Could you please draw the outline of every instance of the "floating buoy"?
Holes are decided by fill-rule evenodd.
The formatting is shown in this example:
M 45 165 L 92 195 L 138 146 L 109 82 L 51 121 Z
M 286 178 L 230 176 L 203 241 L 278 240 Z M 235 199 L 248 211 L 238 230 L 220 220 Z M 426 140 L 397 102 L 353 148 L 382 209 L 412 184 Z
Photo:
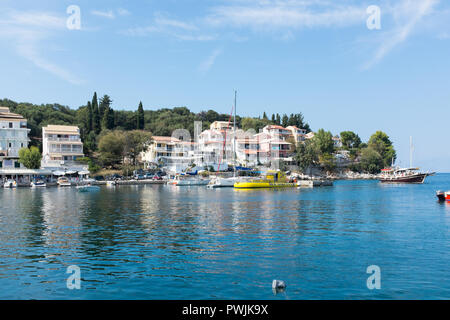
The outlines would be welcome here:
M 286 287 L 286 285 L 284 281 L 280 280 L 273 280 L 272 285 L 272 289 L 275 291 L 283 291 Z

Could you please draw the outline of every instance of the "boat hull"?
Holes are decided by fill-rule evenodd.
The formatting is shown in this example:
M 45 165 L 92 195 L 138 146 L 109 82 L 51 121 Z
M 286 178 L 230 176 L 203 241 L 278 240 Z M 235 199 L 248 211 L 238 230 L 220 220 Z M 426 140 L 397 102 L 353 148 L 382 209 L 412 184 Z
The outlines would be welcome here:
M 401 177 L 402 176 L 397 177 L 381 178 L 380 181 L 382 183 L 409 183 L 420 184 L 424 183 L 425 179 L 429 174 L 418 174 Z
M 296 187 L 296 184 L 292 183 L 284 182 L 238 182 L 234 184 L 234 188 L 241 189 L 247 189 L 266 188 L 283 188 Z

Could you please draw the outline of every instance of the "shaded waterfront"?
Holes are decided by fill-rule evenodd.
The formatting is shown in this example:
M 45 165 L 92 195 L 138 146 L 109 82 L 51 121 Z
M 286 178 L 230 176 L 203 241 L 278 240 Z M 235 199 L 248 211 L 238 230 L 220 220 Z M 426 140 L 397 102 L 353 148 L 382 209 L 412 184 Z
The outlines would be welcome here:
M 203 187 L 135 186 L 103 187 L 99 193 L 79 193 L 73 188 L 0 190 L 1 211 L 0 216 L 0 283 L 3 289 L 0 298 L 113 299 L 305 299 L 315 298 L 334 299 L 366 298 L 397 299 L 450 298 L 449 246 L 450 205 L 436 203 L 434 191 L 441 188 L 450 189 L 450 174 L 430 177 L 425 185 L 381 185 L 375 181 L 338 181 L 334 187 L 295 190 L 209 190 Z M 373 264 L 379 265 L 382 272 L 382 290 L 371 291 L 366 288 L 366 267 Z M 82 290 L 67 290 L 66 285 L 66 267 L 75 264 L 81 266 Z M 289 288 L 285 293 L 274 296 L 271 290 L 271 281 L 275 278 L 285 280 Z

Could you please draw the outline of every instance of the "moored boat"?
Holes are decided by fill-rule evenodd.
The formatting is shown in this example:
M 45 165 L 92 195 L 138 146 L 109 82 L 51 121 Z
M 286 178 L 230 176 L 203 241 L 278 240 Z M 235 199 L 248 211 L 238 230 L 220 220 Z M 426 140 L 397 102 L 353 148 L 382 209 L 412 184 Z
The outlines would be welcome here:
M 439 190 L 439 191 L 436 192 L 436 196 L 437 196 L 439 201 L 450 201 L 450 191 L 444 192 Z
M 169 185 L 182 186 L 205 186 L 209 183 L 210 179 L 206 179 L 193 176 L 184 176 L 178 175 L 173 179 L 169 180 L 168 183 Z
M 57 181 L 58 186 L 62 187 L 71 186 L 71 184 L 67 177 L 59 177 Z
M 6 181 L 3 186 L 5 188 L 16 188 L 17 186 L 17 182 L 14 180 L 10 179 Z
M 388 168 L 382 170 L 382 174 L 379 179 L 381 183 L 409 183 L 420 184 L 424 183 L 426 177 L 434 174 L 434 172 L 431 173 L 427 172 L 420 172 L 418 168 Z
M 247 181 L 239 181 L 234 184 L 234 188 L 242 189 L 259 188 L 280 188 L 297 187 L 296 183 L 289 182 L 285 174 L 281 171 L 268 171 L 264 177 L 256 179 L 251 179 Z
M 46 187 L 46 183 L 42 180 L 39 180 L 31 182 L 31 187 L 35 188 L 36 187 Z
M 237 181 L 238 182 L 242 180 L 238 177 L 231 177 L 227 178 L 219 177 L 215 177 L 215 178 L 211 180 L 212 181 L 208 184 L 208 188 L 215 188 L 230 187 L 234 187 L 234 185 Z

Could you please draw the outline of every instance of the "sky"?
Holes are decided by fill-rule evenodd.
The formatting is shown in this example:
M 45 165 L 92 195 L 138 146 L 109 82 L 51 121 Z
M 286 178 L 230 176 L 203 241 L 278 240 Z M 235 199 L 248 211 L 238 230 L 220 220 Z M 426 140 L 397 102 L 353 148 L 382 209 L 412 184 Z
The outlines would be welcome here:
M 264 113 L 302 113 L 313 130 L 324 128 L 336 135 L 345 130 L 353 130 L 365 141 L 377 130 L 385 131 L 394 143 L 398 156 L 397 165 L 409 166 L 410 135 L 413 137 L 413 164 L 427 170 L 450 172 L 450 149 L 446 145 L 450 115 L 450 2 L 442 0 L 371 0 L 367 1 L 339 0 L 179 0 L 95 0 L 47 1 L 25 0 L 0 0 L 0 97 L 20 102 L 43 103 L 59 103 L 76 109 L 92 98 L 93 92 L 110 95 L 115 109 L 136 110 L 140 100 L 148 110 L 186 106 L 193 112 L 210 109 L 229 114 L 233 103 L 234 90 L 238 90 L 237 113 L 242 116 L 258 116 Z

